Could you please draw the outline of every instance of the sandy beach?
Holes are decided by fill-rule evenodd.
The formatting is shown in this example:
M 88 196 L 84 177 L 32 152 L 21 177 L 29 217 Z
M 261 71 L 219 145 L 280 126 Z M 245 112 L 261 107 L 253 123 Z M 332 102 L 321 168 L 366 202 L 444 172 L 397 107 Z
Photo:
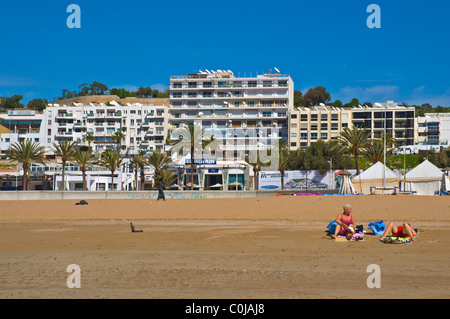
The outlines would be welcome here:
M 211 298 L 266 298 L 270 299 L 327 298 L 450 298 L 450 199 L 445 197 L 429 196 L 386 195 L 382 196 L 294 196 L 222 199 L 185 199 L 161 201 L 139 199 L 119 200 L 88 200 L 88 205 L 74 205 L 79 200 L 17 201 L 0 201 L 0 298 L 158 298 L 168 299 Z M 416 242 L 402 245 L 381 244 L 376 236 L 366 235 L 365 242 L 349 243 L 336 243 L 326 235 L 326 227 L 341 211 L 345 203 L 351 203 L 357 224 L 362 224 L 369 233 L 367 223 L 380 220 L 401 223 L 407 221 L 421 232 Z M 67 288 L 68 275 L 67 266 L 76 263 L 81 269 L 81 288 Z M 380 265 L 381 273 L 381 288 L 368 288 L 366 281 L 370 274 L 366 268 L 372 264 Z M 142 233 L 130 232 L 130 221 Z

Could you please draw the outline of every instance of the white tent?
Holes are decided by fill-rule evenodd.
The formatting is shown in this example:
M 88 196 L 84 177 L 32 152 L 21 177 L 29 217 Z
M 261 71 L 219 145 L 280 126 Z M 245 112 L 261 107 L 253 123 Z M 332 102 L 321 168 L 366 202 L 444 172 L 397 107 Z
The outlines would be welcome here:
M 417 195 L 434 195 L 435 193 L 440 191 L 444 173 L 437 167 L 433 164 L 427 160 L 426 160 L 420 164 L 406 174 L 406 184 L 404 188 L 407 191 L 415 191 Z
M 361 192 L 364 194 L 370 194 L 370 188 L 373 187 L 384 187 L 382 186 L 391 187 L 398 187 L 401 177 L 393 171 L 387 167 L 385 168 L 382 162 L 378 162 L 369 168 L 353 178 L 352 181 L 357 191 Z

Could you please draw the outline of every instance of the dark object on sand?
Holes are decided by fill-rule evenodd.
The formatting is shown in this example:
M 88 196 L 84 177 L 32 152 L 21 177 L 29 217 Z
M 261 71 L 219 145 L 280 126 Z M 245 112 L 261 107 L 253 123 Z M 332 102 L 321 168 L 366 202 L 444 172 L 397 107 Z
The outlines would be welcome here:
M 130 222 L 131 232 L 143 232 L 143 230 L 135 230 L 135 229 L 134 225 Z
M 86 201 L 82 200 L 81 201 L 75 204 L 76 205 L 88 205 L 88 203 Z

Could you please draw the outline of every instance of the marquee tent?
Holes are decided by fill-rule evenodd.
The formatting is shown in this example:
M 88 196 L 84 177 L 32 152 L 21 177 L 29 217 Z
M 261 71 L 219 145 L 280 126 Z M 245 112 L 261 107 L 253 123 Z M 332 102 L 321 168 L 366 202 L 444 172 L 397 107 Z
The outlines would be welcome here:
M 384 186 L 389 187 L 398 187 L 401 177 L 393 171 L 387 167 L 385 173 L 383 180 L 384 166 L 382 162 L 378 162 L 369 168 L 353 178 L 352 182 L 356 190 L 364 194 L 370 194 L 370 187 L 382 187 Z M 383 183 L 385 179 L 385 184 Z
M 433 164 L 427 160 L 426 160 L 420 164 L 406 174 L 406 180 L 405 191 L 411 191 L 416 192 L 417 195 L 434 195 L 435 193 L 440 191 L 444 173 L 437 167 Z

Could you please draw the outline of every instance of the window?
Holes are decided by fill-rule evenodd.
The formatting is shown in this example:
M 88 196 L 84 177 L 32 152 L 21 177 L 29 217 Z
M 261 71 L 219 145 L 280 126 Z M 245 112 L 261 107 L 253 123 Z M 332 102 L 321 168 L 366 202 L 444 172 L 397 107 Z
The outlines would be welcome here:
M 327 121 L 328 117 L 328 114 L 321 114 L 321 121 Z
M 255 107 L 255 101 L 250 101 L 247 103 L 249 107 Z
M 197 83 L 195 82 L 188 82 L 188 87 L 191 88 L 196 88 L 197 87 Z
M 287 81 L 279 81 L 278 84 L 279 87 L 287 87 Z
M 293 138 L 296 138 L 297 137 L 297 133 L 292 133 L 289 135 Z
M 272 81 L 263 81 L 263 87 L 272 87 Z
M 203 87 L 210 88 L 208 87 L 212 87 L 212 82 L 203 82 Z
M 257 87 L 257 81 L 248 81 L 248 87 Z
M 322 140 L 326 140 L 328 138 L 328 134 L 326 133 L 321 133 L 321 138 Z
M 182 83 L 180 82 L 176 82 L 172 84 L 173 88 L 182 88 Z
M 175 98 L 182 98 L 182 92 L 173 92 L 173 93 L 172 97 Z
M 317 139 L 317 133 L 311 133 L 311 139 Z
M 203 92 L 203 97 L 206 98 L 211 98 L 212 96 L 212 92 Z
M 297 114 L 291 114 L 291 118 L 294 119 L 295 118 L 296 119 L 297 118 Z
M 301 133 L 300 136 L 301 139 L 307 139 L 307 133 Z

